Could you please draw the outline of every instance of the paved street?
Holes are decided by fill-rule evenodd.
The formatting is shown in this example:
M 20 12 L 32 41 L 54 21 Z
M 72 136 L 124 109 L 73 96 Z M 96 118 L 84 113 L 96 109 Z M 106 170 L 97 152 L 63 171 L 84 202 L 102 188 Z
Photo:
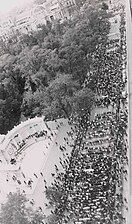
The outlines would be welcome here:
M 50 148 L 50 153 L 49 151 L 48 157 L 45 163 L 44 162 L 43 170 L 41 170 L 44 176 L 44 178 L 47 182 L 47 185 L 50 185 L 53 180 L 51 173 L 55 173 L 55 169 L 54 165 L 56 164 L 61 170 L 62 168 L 59 162 L 59 157 L 63 157 L 61 150 L 59 148 L 60 145 L 66 145 L 66 144 L 63 138 L 67 136 L 66 132 L 70 130 L 70 126 L 67 124 L 66 124 L 59 129 L 58 132 L 56 139 L 54 141 L 53 147 Z M 29 194 L 28 197 L 35 200 L 35 207 L 37 207 L 41 206 L 43 209 L 45 214 L 48 214 L 48 211 L 45 206 L 46 200 L 44 192 L 45 188 L 44 186 L 45 186 L 43 179 L 43 178 L 40 174 L 38 182 L 34 191 L 33 194 Z M 68 145 L 67 148 L 67 152 L 71 153 L 71 149 Z M 58 142 L 58 145 L 55 144 L 55 142 Z M 37 151 L 37 148 L 36 149 Z

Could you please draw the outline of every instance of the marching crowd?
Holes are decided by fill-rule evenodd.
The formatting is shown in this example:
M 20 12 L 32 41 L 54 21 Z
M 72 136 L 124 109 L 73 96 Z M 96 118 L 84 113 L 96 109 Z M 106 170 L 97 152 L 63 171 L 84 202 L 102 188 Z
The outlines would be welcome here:
M 71 222 L 75 223 L 106 224 L 115 223 L 119 224 L 125 222 L 125 218 L 122 214 L 122 208 L 128 209 L 127 206 L 127 200 L 123 194 L 123 185 L 124 180 L 127 181 L 127 172 L 126 165 L 128 164 L 127 151 L 127 125 L 128 119 L 127 98 L 127 94 L 122 94 L 126 89 L 127 77 L 122 75 L 126 65 L 126 49 L 125 26 L 125 20 L 124 9 L 122 6 L 120 26 L 120 36 L 119 40 L 108 40 L 106 45 L 100 45 L 93 56 L 93 66 L 92 71 L 88 74 L 83 87 L 90 87 L 91 83 L 94 83 L 95 88 L 94 89 L 97 96 L 95 102 L 95 108 L 100 107 L 106 107 L 107 111 L 102 113 L 100 109 L 100 114 L 95 115 L 93 120 L 90 120 L 90 113 L 85 113 L 75 121 L 71 119 L 68 123 L 72 124 L 71 131 L 67 133 L 68 138 L 64 137 L 65 145 L 63 146 L 58 145 L 58 142 L 55 143 L 63 153 L 64 159 L 60 158 L 60 163 L 63 168 L 64 173 L 55 165 L 56 174 L 52 173 L 51 174 L 54 178 L 52 186 L 60 196 L 60 200 L 58 200 L 51 212 L 57 221 L 56 224 L 63 224 Z M 71 154 L 70 156 L 66 150 L 66 145 L 70 143 L 69 139 L 74 138 L 74 143 Z M 44 136 L 46 136 L 47 132 L 42 132 L 28 137 L 30 138 Z M 48 189 L 47 182 L 43 177 L 43 173 L 41 171 L 40 175 L 44 180 L 46 191 Z M 26 184 L 30 187 L 32 187 L 32 180 L 29 180 Z M 27 138 L 20 147 L 20 149 L 25 145 Z M 115 110 L 109 110 L 109 105 L 111 105 Z M 16 177 L 13 175 L 13 181 L 17 181 Z M 32 199 L 31 204 L 36 203 Z M 33 175 L 38 178 L 36 174 Z
M 120 39 L 118 40 L 108 41 L 107 48 L 100 46 L 93 57 L 93 70 L 85 81 L 85 87 L 90 85 L 93 77 L 97 96 L 99 96 L 94 106 L 108 107 L 110 105 L 115 108 L 114 112 L 110 110 L 104 113 L 97 114 L 91 122 L 88 113 L 78 119 L 78 128 L 72 129 L 73 136 L 75 137 L 75 143 L 70 157 L 68 156 L 67 160 L 60 161 L 66 172 L 62 173 L 56 172 L 56 177 L 54 183 L 52 184 L 58 192 L 61 192 L 61 202 L 55 206 L 53 213 L 56 217 L 59 217 L 57 224 L 70 222 L 77 223 L 105 224 L 114 222 L 119 223 L 126 222 L 122 214 L 122 210 L 123 206 L 127 211 L 127 200 L 123 195 L 123 180 L 127 181 L 127 172 L 126 165 L 128 164 L 127 151 L 127 121 L 128 117 L 127 102 L 127 94 L 123 95 L 126 87 L 127 77 L 123 78 L 123 71 L 126 65 L 126 50 L 125 27 L 125 21 L 124 8 L 122 7 L 120 26 Z M 113 48 L 106 50 L 113 45 Z

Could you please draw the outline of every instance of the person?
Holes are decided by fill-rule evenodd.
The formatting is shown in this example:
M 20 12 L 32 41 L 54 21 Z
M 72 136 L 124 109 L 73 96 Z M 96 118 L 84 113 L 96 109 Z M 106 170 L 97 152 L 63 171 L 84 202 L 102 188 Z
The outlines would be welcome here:
M 43 173 L 41 171 L 40 173 L 43 178 Z
M 16 164 L 16 159 L 15 158 L 11 158 L 10 163 L 12 164 Z
M 34 175 L 37 179 L 39 177 L 34 173 Z

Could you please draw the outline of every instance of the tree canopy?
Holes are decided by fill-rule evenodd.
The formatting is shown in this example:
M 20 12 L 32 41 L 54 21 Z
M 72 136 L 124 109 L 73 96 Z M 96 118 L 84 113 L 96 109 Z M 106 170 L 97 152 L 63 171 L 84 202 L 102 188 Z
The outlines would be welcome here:
M 23 35 L 19 33 L 16 34 L 6 42 L 1 41 L 0 44 L 1 53 L 0 58 L 0 133 L 5 133 L 11 129 L 20 121 L 24 114 L 27 119 L 35 116 L 45 115 L 47 119 L 70 116 L 74 113 L 80 113 L 81 109 L 86 109 L 90 110 L 94 101 L 94 96 L 90 85 L 86 90 L 83 84 L 88 73 L 90 72 L 93 61 L 92 60 L 92 56 L 100 43 L 105 44 L 107 40 L 107 36 L 110 26 L 108 19 L 109 15 L 106 8 L 100 4 L 100 1 L 92 1 L 90 0 L 88 4 L 78 0 L 78 5 L 83 5 L 83 6 L 80 12 L 73 16 L 72 20 L 68 19 L 62 22 L 57 20 L 50 22 L 50 21 L 45 25 L 40 24 L 37 31 L 33 31 Z M 42 1 L 38 1 L 39 5 Z
M 35 211 L 29 206 L 28 205 L 28 201 L 26 197 L 18 191 L 19 192 L 13 193 L 9 193 L 8 197 L 7 195 L 7 200 L 5 204 L 2 204 L 1 208 L 0 217 L 0 223 L 3 224 L 40 224 L 44 223 L 43 220 L 44 218 L 42 214 L 38 211 L 37 210 Z

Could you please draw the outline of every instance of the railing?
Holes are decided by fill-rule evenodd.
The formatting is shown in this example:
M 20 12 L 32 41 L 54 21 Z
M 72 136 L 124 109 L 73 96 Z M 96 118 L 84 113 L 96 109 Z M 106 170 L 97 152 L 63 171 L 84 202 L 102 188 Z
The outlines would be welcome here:
M 23 141 L 15 154 L 16 158 L 20 153 L 21 155 L 21 152 L 25 150 L 27 148 L 33 144 L 34 144 L 39 141 L 48 139 L 48 136 L 46 136 L 45 132 L 43 132 L 37 133 L 37 132 L 33 134 L 28 136 L 29 137 L 24 140 Z

